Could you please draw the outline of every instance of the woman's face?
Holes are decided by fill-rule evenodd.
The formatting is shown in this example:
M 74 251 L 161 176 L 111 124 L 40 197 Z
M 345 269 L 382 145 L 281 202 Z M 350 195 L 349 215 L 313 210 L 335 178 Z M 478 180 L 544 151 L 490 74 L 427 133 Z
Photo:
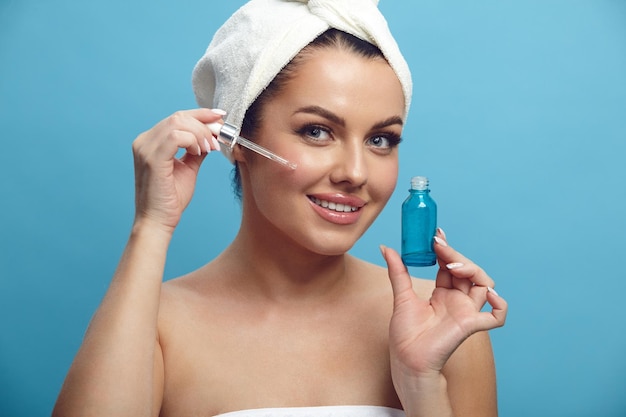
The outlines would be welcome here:
M 244 214 L 262 234 L 277 233 L 290 241 L 318 254 L 333 255 L 345 253 L 367 229 L 382 210 L 395 188 L 398 168 L 398 145 L 403 125 L 404 98 L 400 82 L 386 60 L 364 58 L 354 53 L 336 48 L 324 48 L 312 51 L 307 59 L 297 66 L 295 75 L 261 110 L 261 123 L 253 140 L 296 164 L 298 168 L 291 170 L 260 156 L 244 151 L 238 157 L 242 180 Z

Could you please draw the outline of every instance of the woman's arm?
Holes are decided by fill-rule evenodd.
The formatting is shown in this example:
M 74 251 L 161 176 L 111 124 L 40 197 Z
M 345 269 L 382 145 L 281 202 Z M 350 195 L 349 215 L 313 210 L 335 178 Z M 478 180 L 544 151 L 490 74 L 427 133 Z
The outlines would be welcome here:
M 218 120 L 222 116 L 205 109 L 197 109 L 174 114 L 137 138 L 133 144 L 136 190 L 136 215 L 129 240 L 107 292 L 92 320 L 66 379 L 53 412 L 54 417 L 90 416 L 145 417 L 158 416 L 163 393 L 163 360 L 158 338 L 157 322 L 161 287 L 167 252 L 173 232 L 192 196 L 199 167 L 207 152 L 218 147 L 214 142 L 204 140 L 213 137 L 205 124 Z M 175 158 L 179 148 L 188 150 L 182 158 Z
M 160 404 L 160 394 L 155 387 L 162 387 L 163 373 L 155 374 L 161 350 L 157 348 L 157 320 L 160 290 L 166 253 L 170 238 L 158 229 L 137 225 L 132 232 L 116 273 L 104 298 L 90 324 L 82 344 L 71 367 L 54 410 L 53 416 L 153 416 L 158 415 L 158 409 L 153 409 L 154 404 Z

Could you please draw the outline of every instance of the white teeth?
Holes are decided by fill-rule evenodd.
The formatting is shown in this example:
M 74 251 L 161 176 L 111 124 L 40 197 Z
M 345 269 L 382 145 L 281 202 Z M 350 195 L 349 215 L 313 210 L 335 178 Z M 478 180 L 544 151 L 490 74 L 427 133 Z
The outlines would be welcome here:
M 311 197 L 311 200 L 316 204 L 322 207 L 339 212 L 353 212 L 358 210 L 358 208 L 346 204 L 331 202 L 324 200 L 320 200 L 319 198 Z

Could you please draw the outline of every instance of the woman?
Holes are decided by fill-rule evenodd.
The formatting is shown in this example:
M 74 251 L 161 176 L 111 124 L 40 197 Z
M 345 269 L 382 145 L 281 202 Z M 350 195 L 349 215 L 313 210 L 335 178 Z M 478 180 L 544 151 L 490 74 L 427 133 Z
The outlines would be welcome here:
M 203 60 L 196 69 L 195 86 L 201 105 L 208 89 L 211 103 L 225 103 L 234 95 L 248 97 L 243 104 L 229 103 L 229 113 L 203 108 L 175 113 L 138 137 L 133 145 L 136 174 L 136 215 L 129 241 L 107 294 L 92 321 L 56 404 L 55 416 L 205 416 L 233 412 L 237 415 L 484 416 L 497 415 L 493 358 L 486 330 L 504 325 L 507 303 L 491 289 L 495 282 L 477 266 L 447 245 L 445 234 L 438 230 L 435 247 L 440 267 L 436 282 L 410 278 L 396 251 L 380 247 L 389 269 L 384 269 L 346 254 L 379 214 L 395 188 L 398 168 L 398 146 L 410 99 L 410 84 L 388 38 L 374 45 L 350 33 L 351 28 L 331 20 L 351 14 L 382 18 L 369 0 L 356 9 L 352 1 L 287 2 L 280 0 L 254 0 L 232 17 L 242 33 L 240 13 L 271 15 L 284 23 L 297 21 L 300 29 L 312 26 L 300 19 L 285 20 L 280 14 L 311 13 L 329 25 L 300 48 L 254 93 L 226 86 L 249 85 L 254 69 L 234 81 L 202 73 Z M 236 238 L 222 254 L 198 270 L 162 284 L 167 249 L 174 230 L 193 193 L 196 175 L 207 153 L 219 148 L 206 125 L 224 117 L 241 127 L 244 135 L 298 165 L 294 171 L 236 146 L 230 155 L 235 164 L 242 205 L 242 223 Z M 226 42 L 219 32 L 205 58 Z M 219 68 L 219 56 L 203 67 Z M 493 306 L 492 312 L 479 312 L 486 301 Z M 179 148 L 187 149 L 183 158 L 175 159 Z

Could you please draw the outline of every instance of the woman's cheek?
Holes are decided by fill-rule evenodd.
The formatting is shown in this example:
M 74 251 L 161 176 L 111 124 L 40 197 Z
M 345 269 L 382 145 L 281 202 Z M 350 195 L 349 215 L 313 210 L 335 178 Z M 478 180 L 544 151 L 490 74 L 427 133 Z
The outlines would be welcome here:
M 285 175 L 284 177 L 286 181 L 292 181 L 296 183 L 303 184 L 313 181 L 319 181 L 320 174 L 326 172 L 328 167 L 330 158 L 326 157 L 320 152 L 304 148 L 305 149 L 300 148 L 298 151 L 286 152 L 284 157 L 288 160 L 296 164 L 296 169 L 289 172 L 285 171 Z

